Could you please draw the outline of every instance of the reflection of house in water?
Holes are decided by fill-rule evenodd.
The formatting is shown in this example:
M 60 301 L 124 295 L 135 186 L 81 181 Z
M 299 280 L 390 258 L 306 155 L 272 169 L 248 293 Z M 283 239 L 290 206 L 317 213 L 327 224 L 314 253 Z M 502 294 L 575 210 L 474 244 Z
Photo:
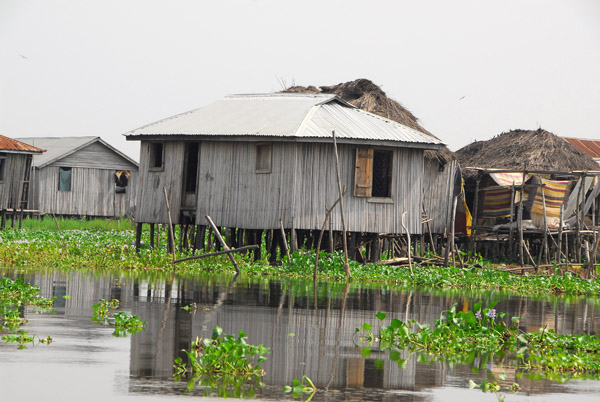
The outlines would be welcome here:
M 172 382 L 172 362 L 198 336 L 210 336 L 215 325 L 221 326 L 225 333 L 236 335 L 240 329 L 247 334 L 249 343 L 270 346 L 271 351 L 263 365 L 266 384 L 279 387 L 305 375 L 312 379 L 319 389 L 335 389 L 347 392 L 381 392 L 379 400 L 387 400 L 394 391 L 418 392 L 437 387 L 450 386 L 464 387 L 465 378 L 483 379 L 487 370 L 503 370 L 507 375 L 507 381 L 513 381 L 515 372 L 490 362 L 481 363 L 480 374 L 472 372 L 470 366 L 418 363 L 414 357 L 402 353 L 403 358 L 408 358 L 404 370 L 388 358 L 390 354 L 372 349 L 370 357 L 364 358 L 354 330 L 366 323 L 379 326 L 375 314 L 380 311 L 388 314 L 387 324 L 391 318 L 433 324 L 442 312 L 457 303 L 457 308 L 467 309 L 485 297 L 400 291 L 389 289 L 345 289 L 345 284 L 320 284 L 316 291 L 320 296 L 315 309 L 311 282 L 252 282 L 244 278 L 233 284 L 195 280 L 177 280 L 170 282 L 161 279 L 131 280 L 117 275 L 100 277 L 78 273 L 70 275 L 34 273 L 23 279 L 40 287 L 45 297 L 69 295 L 69 299 L 63 299 L 64 307 L 55 304 L 56 312 L 85 326 L 97 326 L 90 319 L 92 307 L 101 298 L 121 297 L 119 310 L 131 312 L 147 322 L 146 330 L 122 342 L 131 342 L 129 370 L 130 389 L 134 392 L 161 392 L 165 389 L 180 389 L 181 384 Z M 501 300 L 495 308 L 512 316 L 523 316 L 522 330 L 537 331 L 546 325 L 560 333 L 579 333 L 596 334 L 600 332 L 594 302 L 574 299 L 567 303 L 563 299 L 535 300 L 530 298 L 495 295 L 492 300 Z M 536 394 L 554 392 L 558 385 L 549 382 L 520 379 L 523 392 Z M 194 314 L 181 309 L 193 303 L 200 307 Z
M 173 360 L 179 355 L 181 349 L 187 349 L 196 336 L 210 336 L 214 326 L 220 325 L 226 333 L 237 335 L 240 330 L 247 334 L 249 343 L 262 344 L 272 349 L 262 366 L 266 372 L 265 382 L 269 384 L 286 384 L 305 375 L 312 379 L 318 387 L 335 389 L 361 387 L 411 390 L 424 386 L 442 385 L 444 374 L 440 364 L 433 373 L 429 368 L 419 373 L 415 360 L 411 359 L 404 370 L 387 358 L 387 354 L 374 351 L 371 357 L 364 359 L 354 329 L 367 322 L 374 323 L 377 311 L 390 311 L 394 316 L 406 314 L 406 304 L 410 294 L 382 294 L 377 291 L 365 291 L 349 294 L 344 308 L 343 298 L 321 300 L 318 310 L 314 308 L 312 297 L 292 297 L 278 285 L 253 290 L 254 285 L 248 285 L 249 294 L 237 287 L 236 293 L 211 287 L 200 287 L 196 289 L 179 288 L 172 290 L 178 294 L 171 299 L 171 304 L 163 303 L 160 309 L 145 301 L 145 289 L 140 289 L 138 301 L 133 304 L 134 313 L 143 317 L 151 324 L 145 331 L 132 338 L 132 351 L 131 374 L 135 376 L 148 376 L 171 377 Z M 193 302 L 206 308 L 192 314 L 180 308 Z M 429 313 L 430 317 L 439 317 L 440 308 L 431 305 Z M 381 358 L 383 362 L 383 370 L 376 363 Z

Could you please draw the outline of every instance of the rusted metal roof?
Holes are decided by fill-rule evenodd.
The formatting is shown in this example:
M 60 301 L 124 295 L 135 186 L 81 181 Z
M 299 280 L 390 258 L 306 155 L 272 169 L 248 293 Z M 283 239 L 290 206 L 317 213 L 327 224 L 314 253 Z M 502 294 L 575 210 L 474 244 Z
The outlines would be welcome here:
M 600 140 L 590 139 L 584 139 L 569 137 L 562 137 L 567 141 L 597 161 L 600 160 Z
M 0 136 L 0 151 L 4 152 L 15 153 L 40 153 L 45 152 L 45 150 L 11 138 L 1 135 Z
M 250 137 L 275 138 L 302 141 L 321 141 L 331 139 L 333 129 L 341 142 L 356 143 L 368 142 L 372 143 L 403 144 L 407 146 L 428 149 L 437 149 L 443 145 L 439 139 L 391 120 L 360 110 L 332 94 L 314 94 L 274 93 L 270 94 L 231 95 L 198 109 L 171 117 L 142 127 L 125 134 L 129 139 L 170 136 L 192 136 L 221 137 L 242 139 Z

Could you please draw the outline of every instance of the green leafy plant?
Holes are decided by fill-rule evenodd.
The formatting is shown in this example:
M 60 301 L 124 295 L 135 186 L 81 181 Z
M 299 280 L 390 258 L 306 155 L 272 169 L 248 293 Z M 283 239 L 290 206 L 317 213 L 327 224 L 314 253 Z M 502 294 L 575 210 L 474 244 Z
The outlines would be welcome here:
M 376 334 L 370 324 L 364 324 L 361 329 L 356 329 L 361 343 L 368 345 L 362 353 L 369 353 L 372 346 L 377 344 L 381 350 L 390 350 L 390 359 L 397 362 L 401 367 L 406 363 L 399 352 L 405 350 L 411 353 L 416 353 L 420 362 L 440 360 L 453 364 L 477 365 L 476 368 L 485 366 L 488 361 L 495 360 L 497 364 L 506 364 L 516 367 L 518 376 L 525 375 L 529 378 L 542 378 L 563 382 L 573 378 L 600 378 L 600 340 L 597 336 L 587 335 L 560 335 L 551 330 L 544 328 L 537 332 L 525 332 L 519 329 L 518 325 L 520 318 L 515 316 L 508 320 L 505 313 L 496 312 L 495 301 L 484 308 L 481 303 L 476 303 L 470 311 L 457 311 L 456 306 L 444 311 L 432 327 L 410 320 L 406 322 L 393 318 L 388 326 L 382 325 Z M 479 384 L 473 383 L 484 391 L 496 391 L 500 390 L 497 380 L 487 380 Z M 386 317 L 385 313 L 378 313 L 377 318 L 382 324 Z M 518 390 L 518 384 L 512 384 L 511 391 Z
M 216 389 L 219 395 L 233 395 L 237 397 L 247 396 L 253 392 L 255 385 L 263 386 L 261 379 L 265 374 L 260 365 L 266 358 L 265 356 L 270 349 L 261 345 L 248 345 L 246 334 L 240 331 L 237 338 L 232 335 L 224 335 L 221 327 L 215 326 L 211 339 L 198 337 L 191 345 L 190 350 L 183 350 L 187 359 L 186 363 L 181 357 L 174 359 L 174 379 L 179 382 L 184 376 L 188 378 L 188 389 L 190 390 L 197 384 L 207 386 L 211 389 Z
M 33 286 L 19 278 L 15 280 L 3 276 L 0 280 L 0 331 L 6 330 L 8 333 L 3 335 L 0 339 L 4 342 L 9 343 L 17 343 L 20 349 L 25 349 L 27 344 L 35 345 L 36 338 L 39 343 L 49 344 L 51 341 L 51 337 L 40 338 L 35 335 L 30 335 L 28 331 L 19 328 L 28 321 L 21 314 L 21 308 L 25 306 L 32 306 L 40 310 L 49 310 L 52 306 L 52 300 L 39 296 L 39 287 Z
M 119 308 L 119 300 L 115 299 L 108 300 L 104 299 L 99 299 L 99 303 L 91 306 L 94 312 L 90 320 L 97 322 L 102 325 L 113 325 L 115 329 L 113 335 L 119 337 L 137 333 L 144 329 L 146 322 L 142 321 L 139 316 L 124 312 L 117 312 L 113 313 L 109 310 Z
M 316 392 L 317 390 L 312 381 L 309 377 L 303 375 L 302 382 L 294 377 L 292 386 L 287 385 L 282 388 L 287 393 L 292 393 L 292 397 L 295 398 L 301 397 L 305 394 L 309 394 L 308 398 L 304 400 L 306 402 L 310 401 Z

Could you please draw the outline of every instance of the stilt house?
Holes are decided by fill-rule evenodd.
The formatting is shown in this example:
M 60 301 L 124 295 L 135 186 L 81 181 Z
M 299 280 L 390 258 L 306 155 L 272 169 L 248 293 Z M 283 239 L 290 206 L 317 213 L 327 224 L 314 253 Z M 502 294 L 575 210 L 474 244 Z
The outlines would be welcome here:
M 0 135 L 0 210 L 8 210 L 27 209 L 30 207 L 27 202 L 32 161 L 32 156 L 42 154 L 44 150 L 20 141 Z
M 409 232 L 419 234 L 422 230 L 421 219 L 424 183 L 424 151 L 442 149 L 443 143 L 437 138 L 393 121 L 361 110 L 332 94 L 275 93 L 269 94 L 228 96 L 204 107 L 150 124 L 125 134 L 128 140 L 141 140 L 139 179 L 136 206 L 136 221 L 143 223 L 169 223 L 164 192 L 167 191 L 173 224 L 205 224 L 205 215 L 209 215 L 218 226 L 249 229 L 277 229 L 281 227 L 320 231 L 327 210 L 339 197 L 332 132 L 337 138 L 341 183 L 346 190 L 343 199 L 347 232 L 406 234 L 401 217 L 406 212 L 405 224 Z M 332 215 L 332 231 L 342 231 L 341 215 L 337 212 Z
M 501 134 L 488 141 L 475 142 L 456 152 L 465 175 L 467 202 L 473 215 L 472 248 L 478 240 L 482 244 L 493 241 L 497 252 L 502 241 L 509 247 L 508 251 L 499 250 L 499 254 L 512 255 L 518 250 L 512 245 L 518 243 L 521 261 L 528 259 L 527 236 L 532 238 L 530 245 L 532 255 L 539 255 L 538 264 L 543 252 L 548 262 L 551 247 L 557 261 L 574 251 L 573 259 L 581 260 L 581 244 L 590 236 L 595 238 L 598 225 L 600 186 L 600 169 L 594 160 L 566 140 L 542 129 L 532 130 L 515 130 Z M 561 250 L 563 234 L 578 245 L 567 250 Z
M 41 137 L 23 138 L 22 140 L 48 150 L 43 154 L 34 156 L 32 184 L 29 196 L 30 205 L 42 213 L 69 216 L 108 217 L 131 215 L 135 204 L 135 193 L 138 170 L 138 163 L 98 137 L 87 136 L 85 137 Z

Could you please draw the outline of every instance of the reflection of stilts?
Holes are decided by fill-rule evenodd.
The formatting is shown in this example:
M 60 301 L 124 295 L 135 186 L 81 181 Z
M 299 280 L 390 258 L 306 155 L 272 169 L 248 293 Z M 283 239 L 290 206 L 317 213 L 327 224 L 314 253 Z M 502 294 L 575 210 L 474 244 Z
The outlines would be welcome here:
M 203 315 L 203 321 L 201 325 L 202 330 L 206 332 L 207 328 L 206 323 L 209 322 L 212 316 L 218 308 L 220 308 L 227 299 L 230 290 L 235 284 L 239 276 L 238 274 L 235 274 L 231 282 L 225 289 L 226 290 L 221 291 L 217 300 L 213 306 L 211 307 L 210 311 Z
M 165 329 L 170 316 L 171 298 L 171 293 L 174 282 L 174 275 L 165 283 L 165 290 L 166 306 L 162 316 L 161 325 L 158 333 L 156 345 L 157 345 L 156 356 L 156 362 L 160 364 L 162 356 L 162 348 Z
M 330 386 L 334 379 L 335 373 L 336 372 L 339 358 L 339 348 L 340 342 L 341 332 L 343 325 L 344 318 L 350 284 L 347 282 L 345 286 L 342 304 L 339 320 L 336 336 L 336 340 L 334 348 L 334 359 L 330 375 L 330 377 L 325 389 L 328 390 Z

